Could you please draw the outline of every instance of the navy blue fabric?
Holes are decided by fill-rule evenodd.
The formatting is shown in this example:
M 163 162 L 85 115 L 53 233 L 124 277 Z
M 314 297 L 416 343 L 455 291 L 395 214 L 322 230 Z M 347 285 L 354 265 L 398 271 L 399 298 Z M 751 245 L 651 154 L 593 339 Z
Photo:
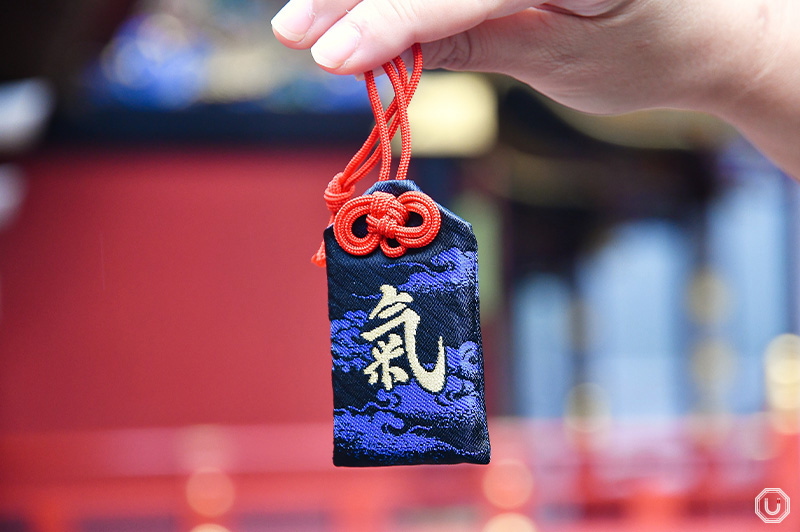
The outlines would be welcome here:
M 490 449 L 484 401 L 483 359 L 479 317 L 477 270 L 477 244 L 470 225 L 440 206 L 442 217 L 441 229 L 433 242 L 425 248 L 408 250 L 401 258 L 388 258 L 378 249 L 367 256 L 352 256 L 340 248 L 330 226 L 324 233 L 328 280 L 334 402 L 334 464 L 338 466 L 365 466 L 464 463 L 489 463 Z M 406 191 L 419 189 L 409 180 L 379 182 L 366 192 L 383 191 L 397 196 Z M 439 358 L 444 361 L 444 382 L 433 377 Z M 382 307 L 385 296 L 400 296 L 400 303 Z M 406 332 L 416 320 L 415 337 Z M 394 348 L 390 359 L 380 355 L 389 351 Z M 416 371 L 411 358 L 418 360 Z

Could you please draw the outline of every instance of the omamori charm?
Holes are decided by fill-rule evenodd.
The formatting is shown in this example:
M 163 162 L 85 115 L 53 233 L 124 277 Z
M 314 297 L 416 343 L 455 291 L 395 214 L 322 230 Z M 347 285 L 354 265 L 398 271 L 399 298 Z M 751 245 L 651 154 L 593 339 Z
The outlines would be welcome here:
M 331 224 L 325 231 L 323 245 L 311 261 L 327 266 L 334 400 L 334 464 L 342 466 L 368 466 L 434 463 L 488 463 L 490 450 L 484 401 L 483 363 L 478 301 L 477 244 L 469 224 L 442 208 L 405 177 L 410 161 L 410 132 L 406 107 L 418 83 L 422 68 L 420 46 L 414 45 L 414 69 L 409 77 L 402 59 L 383 65 L 395 91 L 395 99 L 384 113 L 371 71 L 364 74 L 377 126 L 344 170 L 329 182 L 324 197 L 331 213 Z M 362 196 L 351 200 L 355 184 L 381 160 L 379 181 Z M 396 180 L 390 180 L 391 166 L 390 138 L 399 129 L 403 140 Z
M 432 243 L 424 248 L 410 249 L 400 258 L 391 258 L 378 249 L 365 256 L 353 256 L 341 248 L 331 226 L 325 231 L 333 366 L 334 414 L 334 464 L 342 466 L 364 466 L 431 463 L 488 463 L 490 451 L 484 403 L 483 364 L 479 318 L 476 241 L 469 225 L 441 207 L 441 228 Z M 378 191 L 396 196 L 419 189 L 409 180 L 377 182 L 366 194 Z

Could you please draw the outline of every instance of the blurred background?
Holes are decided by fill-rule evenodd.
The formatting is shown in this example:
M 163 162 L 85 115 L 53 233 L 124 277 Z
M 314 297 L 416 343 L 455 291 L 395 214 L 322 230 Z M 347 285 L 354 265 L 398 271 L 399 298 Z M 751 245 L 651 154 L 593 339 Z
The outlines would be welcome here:
M 712 531 L 798 530 L 800 511 L 768 526 L 754 513 L 754 499 L 766 488 L 780 488 L 799 505 L 800 315 L 800 189 L 726 126 L 704 115 L 660 111 L 604 119 L 570 112 L 505 77 L 426 72 L 410 110 L 414 144 L 411 177 L 434 198 L 472 223 L 479 240 L 481 303 L 492 455 L 491 465 L 341 469 L 332 467 L 332 401 L 325 273 L 310 263 L 328 218 L 321 192 L 365 139 L 373 120 L 362 82 L 321 72 L 307 53 L 284 49 L 272 36 L 269 21 L 283 3 L 279 0 L 32 0 L 5 7 L 0 25 L 0 532 L 237 532 L 282 531 L 381 532 Z

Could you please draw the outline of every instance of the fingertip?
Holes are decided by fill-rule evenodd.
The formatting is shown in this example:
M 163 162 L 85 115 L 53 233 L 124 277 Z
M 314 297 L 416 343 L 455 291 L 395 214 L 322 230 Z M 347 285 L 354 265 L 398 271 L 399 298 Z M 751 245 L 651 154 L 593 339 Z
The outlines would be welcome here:
M 307 49 L 308 45 L 302 42 L 302 40 L 298 41 L 294 41 L 288 38 L 284 35 L 273 24 L 272 30 L 274 35 L 279 42 L 283 45 L 289 48 L 296 49 Z
M 358 27 L 345 21 L 341 21 L 327 31 L 311 48 L 312 56 L 317 64 L 326 69 L 334 71 L 342 71 L 341 73 L 350 73 L 342 70 L 357 50 L 361 41 L 361 33 Z
M 281 42 L 285 43 L 298 44 L 304 38 L 304 34 L 298 34 L 291 31 L 286 28 L 281 26 L 280 23 L 273 20 L 271 23 L 273 33 Z
M 309 0 L 291 0 L 272 18 L 271 23 L 273 31 L 281 42 L 288 43 L 299 44 L 306 36 L 314 21 L 315 17 L 312 4 Z

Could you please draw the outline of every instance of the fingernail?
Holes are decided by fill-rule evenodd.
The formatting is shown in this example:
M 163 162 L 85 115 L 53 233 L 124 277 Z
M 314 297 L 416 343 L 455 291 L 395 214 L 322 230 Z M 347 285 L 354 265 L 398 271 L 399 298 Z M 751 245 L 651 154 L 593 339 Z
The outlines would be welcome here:
M 342 22 L 335 25 L 323 35 L 311 49 L 312 56 L 317 63 L 322 66 L 333 69 L 340 67 L 352 56 L 358 46 L 361 36 L 357 27 L 350 23 L 346 22 Z
M 294 42 L 298 42 L 303 39 L 314 21 L 314 16 L 312 4 L 309 0 L 291 0 L 272 18 L 271 23 L 274 30 L 287 39 Z

